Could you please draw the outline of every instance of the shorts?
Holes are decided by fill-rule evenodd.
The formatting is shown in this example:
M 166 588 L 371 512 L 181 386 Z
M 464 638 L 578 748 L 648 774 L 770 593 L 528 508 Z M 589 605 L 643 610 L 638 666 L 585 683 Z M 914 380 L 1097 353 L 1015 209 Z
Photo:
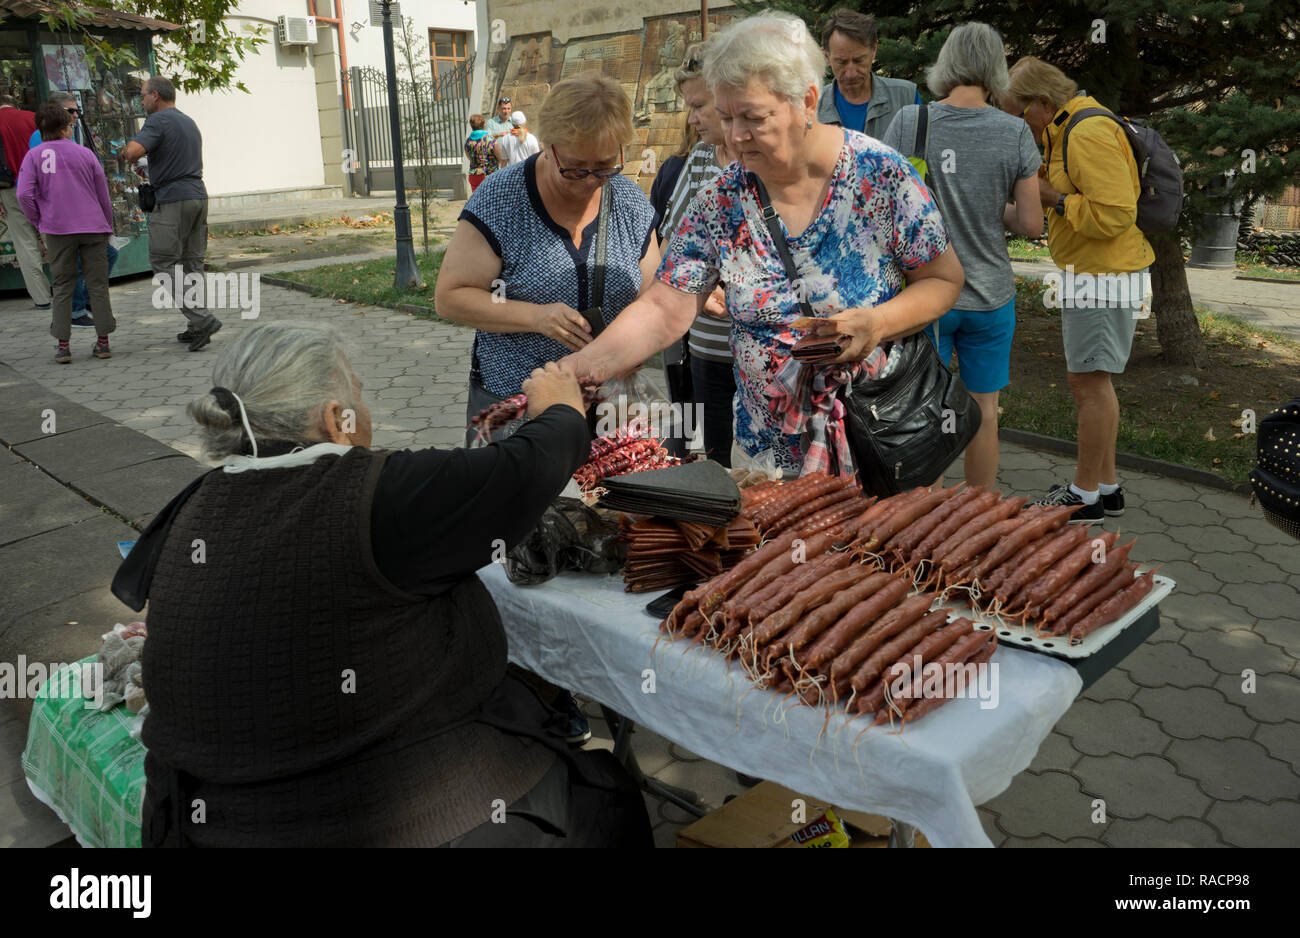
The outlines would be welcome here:
M 1009 384 L 1009 363 L 1015 323 L 1015 296 L 1005 304 L 992 310 L 983 311 L 952 309 L 938 321 L 938 353 L 941 361 L 948 366 L 955 346 L 960 368 L 960 376 L 968 391 L 979 393 L 995 393 Z M 927 330 L 933 338 L 934 333 L 932 325 Z
M 1061 310 L 1062 332 L 1065 356 L 1068 372 L 1077 374 L 1103 371 L 1115 374 L 1123 374 L 1130 353 L 1137 320 L 1142 312 L 1140 307 L 1088 308 L 1066 308 Z

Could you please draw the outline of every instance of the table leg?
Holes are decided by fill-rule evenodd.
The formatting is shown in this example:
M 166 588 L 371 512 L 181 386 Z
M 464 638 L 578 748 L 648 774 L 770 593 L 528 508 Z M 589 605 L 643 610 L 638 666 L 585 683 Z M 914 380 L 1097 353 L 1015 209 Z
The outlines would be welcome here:
M 631 746 L 630 738 L 634 727 L 632 721 L 601 704 L 601 710 L 614 738 L 613 754 L 627 770 L 640 789 L 672 803 L 693 816 L 702 817 L 709 813 L 699 806 L 700 799 L 698 793 L 666 784 L 645 775 L 641 769 Z
M 904 822 L 891 818 L 891 829 L 888 842 L 888 848 L 915 848 L 916 828 Z

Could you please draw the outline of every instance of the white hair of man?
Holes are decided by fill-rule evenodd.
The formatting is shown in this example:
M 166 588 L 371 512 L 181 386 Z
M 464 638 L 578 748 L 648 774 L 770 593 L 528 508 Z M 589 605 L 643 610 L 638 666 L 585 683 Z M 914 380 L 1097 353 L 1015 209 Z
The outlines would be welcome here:
M 726 88 L 737 90 L 745 88 L 752 79 L 757 79 L 774 94 L 797 106 L 801 105 L 809 86 L 820 87 L 825 70 L 825 59 L 803 20 L 788 13 L 766 11 L 757 15 L 733 22 L 710 39 L 703 63 L 704 76 L 711 89 Z
M 932 93 L 939 97 L 946 97 L 958 85 L 978 86 L 987 91 L 990 102 L 999 103 L 1009 90 L 1010 84 L 1004 43 L 999 33 L 991 26 L 978 22 L 968 22 L 954 28 L 942 48 L 935 62 L 927 71 L 927 84 Z
M 214 387 L 230 390 L 242 403 L 254 440 L 310 441 L 316 437 L 325 406 L 332 400 L 355 411 L 358 403 L 354 383 L 355 377 L 341 333 L 329 325 L 305 321 L 282 321 L 255 325 L 225 347 L 213 370 Z M 240 413 L 230 413 L 210 391 L 189 404 L 188 413 L 200 426 L 205 456 L 216 461 L 242 451 L 246 435 Z

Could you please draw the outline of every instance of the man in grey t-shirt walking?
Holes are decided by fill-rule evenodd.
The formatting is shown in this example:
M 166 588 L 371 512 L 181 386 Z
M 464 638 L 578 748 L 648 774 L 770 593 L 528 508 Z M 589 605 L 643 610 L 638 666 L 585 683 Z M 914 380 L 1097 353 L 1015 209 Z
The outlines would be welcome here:
M 186 290 L 186 281 L 202 280 L 206 250 L 208 195 L 202 179 L 202 137 L 194 121 L 175 107 L 175 88 L 168 79 L 155 75 L 144 82 L 141 99 L 148 116 L 140 132 L 122 149 L 122 157 L 133 162 L 148 154 L 150 179 L 156 192 L 157 206 L 149 221 L 150 257 L 156 285 L 169 285 L 173 304 L 184 312 L 189 327 L 176 338 L 187 343 L 191 352 L 204 348 L 223 324 L 204 308 L 202 288 L 197 303 L 186 306 L 186 294 L 193 298 L 194 290 Z

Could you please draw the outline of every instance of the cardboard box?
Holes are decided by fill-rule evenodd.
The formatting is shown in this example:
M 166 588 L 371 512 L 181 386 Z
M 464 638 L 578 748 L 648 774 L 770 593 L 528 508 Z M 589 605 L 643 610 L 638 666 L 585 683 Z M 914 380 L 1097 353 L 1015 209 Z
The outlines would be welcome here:
M 875 848 L 887 846 L 891 823 L 883 816 L 839 809 L 813 798 L 807 798 L 774 783 L 765 781 L 678 832 L 676 844 L 678 848 L 793 848 L 801 846 L 791 836 L 817 819 L 830 807 L 845 825 L 853 848 Z M 803 824 L 792 820 L 793 801 L 802 797 L 805 805 Z M 918 831 L 915 844 L 919 847 L 930 846 Z

